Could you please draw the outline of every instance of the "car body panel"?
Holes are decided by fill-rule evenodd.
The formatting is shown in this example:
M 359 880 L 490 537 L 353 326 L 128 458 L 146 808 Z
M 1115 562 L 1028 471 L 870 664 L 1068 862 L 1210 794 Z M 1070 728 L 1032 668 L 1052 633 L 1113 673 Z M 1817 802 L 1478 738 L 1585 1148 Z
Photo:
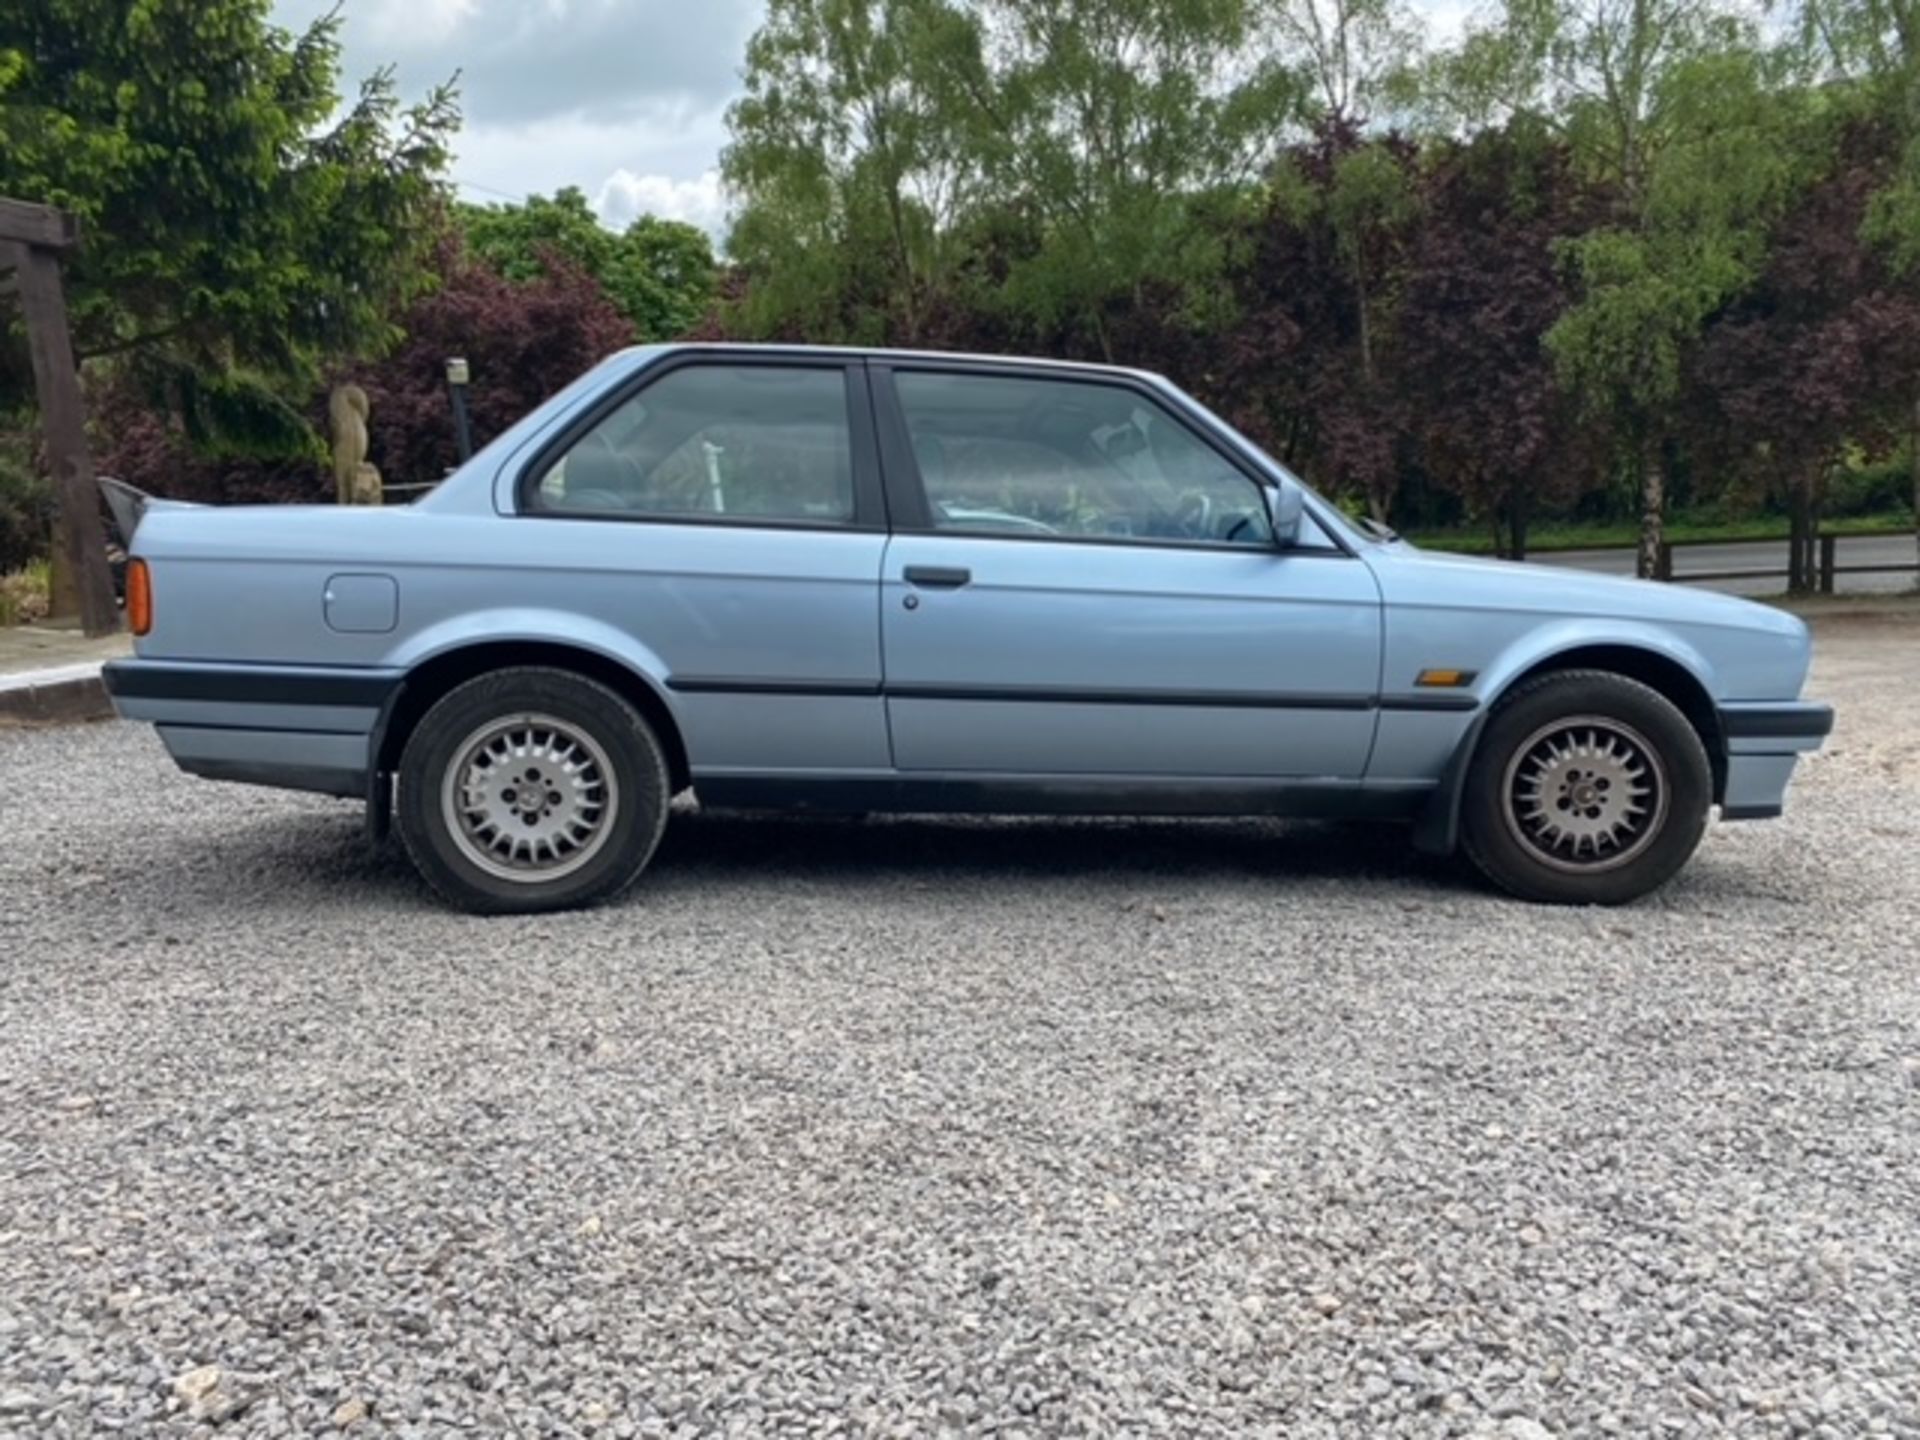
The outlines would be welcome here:
M 1372 573 L 1352 558 L 1273 551 L 1084 544 L 1044 539 L 919 534 L 896 537 L 888 548 L 881 598 L 888 700 L 896 763 L 902 770 L 1361 777 L 1371 745 L 1380 651 L 1380 605 Z M 921 566 L 963 568 L 971 580 L 956 589 L 922 589 L 904 577 Z
M 647 347 L 615 356 L 524 418 L 417 503 L 404 508 L 148 506 L 131 546 L 151 567 L 156 623 L 107 677 L 122 715 L 155 723 L 181 765 L 198 773 L 349 794 L 367 793 L 390 695 L 422 668 L 476 645 L 560 645 L 622 666 L 657 699 L 684 745 L 696 791 L 732 803 L 1256 813 L 1429 813 L 1445 848 L 1449 810 L 1487 708 L 1530 670 L 1602 646 L 1644 653 L 1677 667 L 1730 723 L 1713 735 L 1730 818 L 1778 813 L 1795 755 L 1820 743 L 1831 713 L 1798 700 L 1810 656 L 1804 624 L 1774 609 L 1701 591 L 1430 553 L 1362 535 L 1309 492 L 1304 543 L 1293 550 L 935 533 L 911 514 L 918 480 L 889 435 L 888 368 L 954 364 L 1101 379 L 1151 392 L 1262 484 L 1293 483 L 1281 467 L 1160 378 L 1096 367 L 774 347 Z M 606 403 L 673 365 L 745 358 L 846 366 L 852 396 L 875 371 L 872 407 L 850 401 L 857 464 L 877 469 L 850 526 L 520 515 L 517 498 L 530 463 Z M 950 590 L 909 584 L 909 565 L 966 570 L 967 584 Z M 1437 688 L 1416 683 L 1427 670 L 1468 671 L 1463 684 Z

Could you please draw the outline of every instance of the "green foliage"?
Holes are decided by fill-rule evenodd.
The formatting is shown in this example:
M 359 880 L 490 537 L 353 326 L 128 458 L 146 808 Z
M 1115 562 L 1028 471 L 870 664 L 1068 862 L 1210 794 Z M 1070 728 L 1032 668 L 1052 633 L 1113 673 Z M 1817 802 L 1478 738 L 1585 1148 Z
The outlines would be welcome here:
M 550 275 L 554 258 L 570 262 L 598 281 L 644 341 L 672 340 L 694 328 L 706 315 L 715 297 L 717 271 L 710 243 L 704 231 L 684 223 L 643 216 L 619 234 L 601 225 L 580 188 L 567 186 L 551 197 L 532 196 L 523 204 L 459 206 L 456 213 L 470 250 L 511 280 L 524 283 Z
M 1307 87 L 1306 104 L 1316 120 L 1336 125 L 1364 125 L 1385 110 L 1405 109 L 1417 99 L 1422 26 L 1409 10 L 1389 0 L 1270 0 L 1260 13 L 1283 50 L 1296 61 Z
M 1249 184 L 1271 163 L 1288 123 L 1304 110 L 1300 77 L 1267 48 L 1258 6 L 1231 0 L 983 0 L 984 24 L 999 41 L 967 112 L 995 190 L 1039 216 L 1038 246 L 1009 269 L 1005 294 L 1018 313 L 1039 327 L 1077 318 L 1090 325 L 1109 354 L 1106 309 L 1157 281 L 1186 291 L 1216 282 L 1224 256 L 1217 232 L 1195 224 L 1191 197 Z
M 726 178 L 745 202 L 728 243 L 731 256 L 753 279 L 745 320 L 757 334 L 803 333 L 821 341 L 919 336 L 932 295 L 951 280 L 949 232 L 965 206 L 983 197 L 979 145 L 967 129 L 966 97 L 985 84 L 978 21 L 944 0 L 773 0 L 747 51 L 744 97 L 728 112 L 732 141 L 722 161 Z
M 448 138 L 458 122 L 451 91 L 436 90 L 417 106 L 401 106 L 389 71 L 375 73 L 342 108 L 337 88 L 339 16 L 331 14 L 297 36 L 270 24 L 268 0 L 0 0 L 0 194 L 67 207 L 80 216 L 85 244 L 68 265 L 67 284 L 76 346 L 82 357 L 121 356 L 185 409 L 207 396 L 197 420 L 208 428 L 248 424 L 261 410 L 212 400 L 253 386 L 244 374 L 284 387 L 310 383 L 330 357 L 377 351 L 393 342 L 395 310 L 429 283 L 428 263 Z M 14 403 L 30 390 L 17 324 L 0 347 L 0 406 Z M 265 432 L 237 438 L 244 445 L 270 442 Z
M 1566 257 L 1581 286 L 1575 304 L 1545 338 L 1566 382 L 1638 443 L 1663 426 L 1657 411 L 1676 396 L 1683 353 L 1709 315 L 1754 273 L 1763 254 L 1764 226 L 1791 190 L 1796 150 L 1758 37 L 1714 0 L 1651 0 L 1625 7 L 1599 0 L 1509 0 L 1495 24 L 1471 30 L 1459 48 L 1433 66 L 1435 92 L 1461 117 L 1542 125 L 1561 136 L 1584 173 L 1616 196 L 1611 223 L 1565 242 Z
M 1218 296 L 1227 243 L 1217 196 L 1254 184 L 1303 102 L 1298 72 L 1263 54 L 1255 0 L 982 0 L 967 8 L 948 0 L 775 0 L 748 50 L 745 97 L 732 109 L 725 175 L 745 202 L 728 247 L 751 281 L 742 317 L 749 332 L 858 340 L 924 340 L 943 303 L 990 307 L 1024 330 L 1084 333 L 1110 354 L 1110 312 L 1161 286 L 1196 297 L 1199 309 Z
M 0 415 L 0 575 L 15 571 L 44 550 L 52 518 L 53 500 L 50 482 L 33 466 L 32 419 L 31 414 Z

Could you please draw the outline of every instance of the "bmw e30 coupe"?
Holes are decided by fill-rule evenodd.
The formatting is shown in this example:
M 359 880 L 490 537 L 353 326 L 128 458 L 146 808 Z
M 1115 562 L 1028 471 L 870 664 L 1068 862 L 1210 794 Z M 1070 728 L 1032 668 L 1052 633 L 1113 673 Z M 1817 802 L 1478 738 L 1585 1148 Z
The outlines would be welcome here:
M 1807 628 L 1782 611 L 1708 592 L 1425 552 L 1344 516 L 1232 428 L 1161 378 L 1136 371 L 1028 360 L 811 348 L 662 346 L 620 353 L 529 414 L 411 507 L 196 507 L 141 496 L 130 508 L 129 606 L 137 653 L 105 670 L 118 712 L 153 724 L 180 767 L 202 776 L 365 798 L 374 830 L 394 822 L 422 876 L 451 903 L 485 913 L 587 905 L 621 893 L 650 862 L 676 794 L 691 789 L 704 807 L 861 812 L 1357 817 L 1404 821 L 1424 851 L 1463 851 L 1500 887 L 1537 902 L 1621 903 L 1660 887 L 1688 861 L 1710 820 L 1778 816 L 1798 754 L 1822 743 L 1832 711 L 1799 698 L 1810 660 Z

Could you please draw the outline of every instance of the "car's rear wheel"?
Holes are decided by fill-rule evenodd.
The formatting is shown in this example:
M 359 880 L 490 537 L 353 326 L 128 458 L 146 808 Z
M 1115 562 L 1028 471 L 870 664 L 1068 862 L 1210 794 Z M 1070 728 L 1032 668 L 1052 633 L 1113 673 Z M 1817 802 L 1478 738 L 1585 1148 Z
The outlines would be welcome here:
M 619 695 L 592 680 L 557 668 L 521 667 L 483 675 L 452 690 L 426 712 L 401 755 L 396 821 L 410 855 L 425 880 L 451 902 L 477 913 L 520 913 L 580 907 L 608 899 L 631 885 L 652 857 L 665 825 L 671 791 L 663 749 L 643 718 Z
M 1491 714 L 1468 775 L 1462 815 L 1466 850 L 1480 870 L 1501 887 L 1523 898 L 1552 903 L 1616 904 L 1638 898 L 1663 885 L 1687 863 L 1704 832 L 1712 801 L 1712 770 L 1699 736 L 1683 714 L 1665 697 L 1641 683 L 1607 671 L 1551 672 L 1516 689 Z

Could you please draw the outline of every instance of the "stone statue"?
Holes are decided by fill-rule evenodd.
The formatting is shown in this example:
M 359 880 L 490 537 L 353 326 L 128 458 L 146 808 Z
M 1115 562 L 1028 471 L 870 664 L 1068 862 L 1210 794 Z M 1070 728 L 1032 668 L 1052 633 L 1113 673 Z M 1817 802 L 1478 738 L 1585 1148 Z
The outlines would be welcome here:
M 369 442 L 367 423 L 369 408 L 368 399 L 362 387 L 349 383 L 335 387 L 331 394 L 329 404 L 336 499 L 339 504 L 377 505 L 381 503 L 382 481 L 378 469 L 367 462 Z

